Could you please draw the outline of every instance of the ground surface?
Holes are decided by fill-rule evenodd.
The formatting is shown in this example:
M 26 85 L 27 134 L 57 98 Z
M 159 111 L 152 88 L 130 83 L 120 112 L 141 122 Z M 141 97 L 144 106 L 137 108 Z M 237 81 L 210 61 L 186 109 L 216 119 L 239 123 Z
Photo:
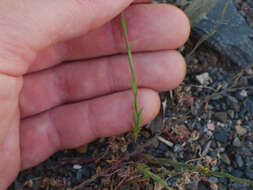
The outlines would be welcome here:
M 183 53 L 187 58 L 188 72 L 185 80 L 182 85 L 173 91 L 161 94 L 163 109 L 157 118 L 143 130 L 137 143 L 133 143 L 130 133 L 121 136 L 98 140 L 88 145 L 88 149 L 79 154 L 76 150 L 68 150 L 59 152 L 54 155 L 46 162 L 34 168 L 21 173 L 14 184 L 8 190 L 48 189 L 60 190 L 67 189 L 72 189 L 83 183 L 82 189 L 120 189 L 124 190 L 131 189 L 163 189 L 155 180 L 144 178 L 141 172 L 136 172 L 136 164 L 141 162 L 148 165 L 153 173 L 164 173 L 163 177 L 172 189 L 198 189 L 203 190 L 207 189 L 236 190 L 253 189 L 248 184 L 236 182 L 228 178 L 220 178 L 216 176 L 202 174 L 191 169 L 184 170 L 175 164 L 169 167 L 163 167 L 145 158 L 143 152 L 156 157 L 165 158 L 192 165 L 199 168 L 205 168 L 209 171 L 224 171 L 237 177 L 253 180 L 253 77 L 253 68 L 240 68 L 220 57 L 218 53 L 203 45 L 189 57 L 189 54 L 198 40 L 192 37 L 184 48 Z M 236 1 L 239 12 L 249 6 L 243 13 L 247 20 L 252 16 L 252 1 Z M 180 3 L 174 0 L 173 3 Z M 247 21 L 251 23 L 252 19 Z

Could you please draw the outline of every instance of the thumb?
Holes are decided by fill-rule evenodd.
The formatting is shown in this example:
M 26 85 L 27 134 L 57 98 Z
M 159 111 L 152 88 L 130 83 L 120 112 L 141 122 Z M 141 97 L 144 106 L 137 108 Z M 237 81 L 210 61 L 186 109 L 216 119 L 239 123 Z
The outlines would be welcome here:
M 0 73 L 4 73 L 9 75 L 20 76 L 27 72 L 29 66 L 36 57 L 37 52 L 57 42 L 77 37 L 105 23 L 117 15 L 134 0 L 52 0 L 25 0 L 21 1 L 17 0 L 5 0 L 0 2 Z

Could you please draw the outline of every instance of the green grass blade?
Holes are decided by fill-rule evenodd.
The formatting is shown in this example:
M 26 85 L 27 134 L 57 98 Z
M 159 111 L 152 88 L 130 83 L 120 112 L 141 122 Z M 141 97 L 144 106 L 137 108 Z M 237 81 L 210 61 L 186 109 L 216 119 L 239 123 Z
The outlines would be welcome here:
M 133 134 L 135 141 L 138 137 L 139 133 L 141 129 L 141 122 L 142 124 L 141 118 L 142 112 L 138 107 L 138 89 L 136 76 L 136 72 L 134 68 L 133 59 L 129 42 L 128 37 L 127 31 L 126 20 L 124 15 L 122 12 L 121 20 L 121 24 L 125 39 L 126 43 L 127 50 L 128 52 L 129 66 L 132 78 L 132 79 L 130 82 L 132 90 L 134 97 L 134 118 L 135 122 L 133 132 Z
M 253 186 L 253 181 L 246 179 L 236 177 L 231 175 L 231 174 L 224 172 L 216 172 L 212 171 L 208 168 L 200 168 L 193 166 L 189 164 L 179 162 L 165 158 L 156 158 L 151 155 L 145 154 L 145 158 L 151 163 L 153 164 L 157 164 L 161 166 L 170 167 L 172 166 L 173 167 L 176 169 L 180 169 L 188 171 L 192 171 L 197 172 L 203 175 L 209 176 L 213 176 L 221 178 L 229 178 L 234 181 L 242 183 L 245 183 L 250 185 Z

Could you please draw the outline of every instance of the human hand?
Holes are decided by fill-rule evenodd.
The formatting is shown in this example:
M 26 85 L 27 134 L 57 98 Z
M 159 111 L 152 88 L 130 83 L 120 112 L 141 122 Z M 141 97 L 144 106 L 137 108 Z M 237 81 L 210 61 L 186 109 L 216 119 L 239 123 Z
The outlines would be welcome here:
M 37 165 L 56 151 L 76 147 L 94 140 L 100 137 L 115 135 L 131 130 L 133 122 L 132 114 L 132 103 L 133 99 L 129 82 L 131 78 L 128 68 L 128 61 L 119 18 L 114 18 L 133 1 L 129 0 L 53 0 L 22 0 L 2 0 L 0 4 L 0 116 L 0 189 L 5 189 L 12 183 L 19 171 Z M 179 47 L 187 40 L 189 33 L 189 22 L 183 13 L 173 6 L 136 4 L 129 7 L 125 13 L 127 19 L 130 42 L 134 56 L 134 60 L 138 79 L 140 106 L 144 109 L 142 119 L 145 124 L 153 119 L 159 111 L 160 102 L 157 92 L 175 88 L 184 78 L 186 67 L 182 56 L 174 50 Z M 139 3 L 146 0 L 134 0 Z

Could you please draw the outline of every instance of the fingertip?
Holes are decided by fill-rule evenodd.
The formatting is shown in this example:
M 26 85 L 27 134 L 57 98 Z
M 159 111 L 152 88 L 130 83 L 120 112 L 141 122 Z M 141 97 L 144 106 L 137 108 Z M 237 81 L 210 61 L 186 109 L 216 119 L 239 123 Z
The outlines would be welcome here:
M 183 81 L 185 77 L 187 68 L 185 60 L 181 53 L 180 53 L 177 51 L 171 51 L 170 53 L 174 55 L 175 56 L 169 56 L 174 58 L 173 59 L 172 61 L 171 59 L 171 63 L 174 65 L 170 68 L 175 72 L 171 72 L 175 75 L 171 76 L 170 77 L 170 81 L 171 79 L 173 84 L 170 83 L 170 88 L 173 89 L 179 86 Z
M 188 18 L 184 12 L 176 6 L 168 4 L 159 4 L 160 8 L 159 10 L 161 11 L 160 14 L 163 14 L 163 17 L 167 18 L 167 19 L 168 24 L 163 26 L 166 27 L 167 27 L 167 36 L 168 40 L 166 40 L 170 43 L 169 47 L 177 47 L 177 48 L 183 45 L 188 39 L 190 35 L 190 22 Z M 172 25 L 174 29 L 170 29 Z M 164 9 L 163 11 L 161 8 L 162 6 Z
M 156 54 L 152 56 L 154 57 L 158 57 L 158 58 L 155 62 L 157 63 L 152 65 L 153 68 L 153 72 L 155 72 L 157 77 L 156 76 L 156 80 L 153 85 L 155 90 L 162 91 L 167 91 L 175 88 L 184 80 L 186 73 L 186 64 L 184 58 L 178 51 L 174 50 L 169 50 L 167 51 L 156 52 Z
M 158 92 L 155 91 L 150 89 L 140 89 L 139 92 L 139 100 L 140 98 L 139 107 L 142 108 L 143 108 L 142 118 L 143 124 L 144 125 L 152 121 L 156 116 L 159 112 L 161 103 L 160 100 L 160 96 L 159 98 Z
M 179 40 L 178 45 L 178 47 L 180 47 L 186 43 L 190 36 L 191 30 L 191 26 L 190 21 L 189 19 L 183 11 L 184 10 L 178 9 L 180 8 L 174 7 L 177 9 L 178 13 L 178 19 L 181 24 L 180 29 L 182 30 L 178 30 L 181 32 L 178 34 L 182 36 L 181 40 Z
M 167 5 L 171 12 L 170 14 L 173 15 L 173 18 L 170 18 L 170 19 L 172 23 L 171 25 L 176 27 L 174 28 L 177 28 L 175 38 L 175 46 L 178 47 L 182 46 L 188 39 L 190 35 L 190 22 L 188 18 L 184 12 L 179 8 L 173 5 Z

